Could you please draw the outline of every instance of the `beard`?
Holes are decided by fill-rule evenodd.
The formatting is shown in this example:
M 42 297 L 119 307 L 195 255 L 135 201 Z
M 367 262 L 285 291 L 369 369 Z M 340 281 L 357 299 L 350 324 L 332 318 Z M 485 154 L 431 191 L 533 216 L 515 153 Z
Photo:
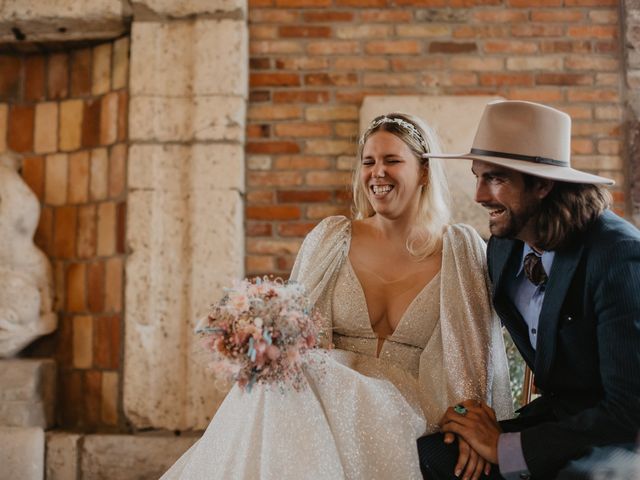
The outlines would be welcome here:
M 532 219 L 537 216 L 540 210 L 540 202 L 533 204 L 529 204 L 520 211 L 515 211 L 502 205 L 498 207 L 505 209 L 504 213 L 498 218 L 489 220 L 490 233 L 497 238 L 515 239 Z

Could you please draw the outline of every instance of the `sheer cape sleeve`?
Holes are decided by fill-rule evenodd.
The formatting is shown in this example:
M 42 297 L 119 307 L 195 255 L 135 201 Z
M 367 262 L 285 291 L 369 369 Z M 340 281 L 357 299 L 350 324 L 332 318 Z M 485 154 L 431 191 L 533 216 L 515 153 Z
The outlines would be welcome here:
M 350 220 L 343 216 L 332 216 L 321 221 L 306 237 L 299 251 L 291 273 L 290 280 L 300 283 L 305 287 L 311 304 L 322 314 L 324 321 L 322 328 L 322 345 L 326 346 L 332 342 L 332 316 L 331 301 L 338 273 L 348 253 L 350 237 Z
M 436 430 L 438 422 L 448 407 L 467 399 L 477 399 L 490 405 L 496 412 L 498 420 L 513 417 L 513 410 L 506 354 L 499 320 L 492 307 L 486 264 L 485 243 L 474 229 L 466 225 L 451 225 L 445 233 L 443 240 L 440 303 L 440 321 L 420 357 L 419 372 L 419 383 L 420 395 L 429 433 Z

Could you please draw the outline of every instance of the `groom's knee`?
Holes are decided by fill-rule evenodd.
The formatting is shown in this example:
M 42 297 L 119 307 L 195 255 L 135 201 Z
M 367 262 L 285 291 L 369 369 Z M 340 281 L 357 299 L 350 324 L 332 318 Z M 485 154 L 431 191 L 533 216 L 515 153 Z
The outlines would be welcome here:
M 454 474 L 454 471 L 458 456 L 458 451 L 457 442 L 450 444 L 445 444 L 443 434 L 438 433 L 422 437 L 417 442 L 422 474 L 426 480 L 442 480 L 457 479 Z

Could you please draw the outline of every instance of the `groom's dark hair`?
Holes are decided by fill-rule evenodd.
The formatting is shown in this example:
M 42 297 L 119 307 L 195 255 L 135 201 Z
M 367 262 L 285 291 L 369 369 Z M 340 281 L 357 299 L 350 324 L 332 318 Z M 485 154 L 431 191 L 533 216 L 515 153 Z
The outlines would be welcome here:
M 611 205 L 612 199 L 610 192 L 600 185 L 554 181 L 554 185 L 548 195 L 541 201 L 535 227 L 538 237 L 536 245 L 545 250 L 559 250 L 567 246 Z M 525 174 L 524 179 L 526 188 L 530 188 L 539 181 L 537 177 Z

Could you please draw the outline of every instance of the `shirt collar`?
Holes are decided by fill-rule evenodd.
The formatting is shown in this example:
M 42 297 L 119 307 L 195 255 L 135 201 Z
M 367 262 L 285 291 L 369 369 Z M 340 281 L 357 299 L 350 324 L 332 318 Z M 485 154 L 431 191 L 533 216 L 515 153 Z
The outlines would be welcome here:
M 523 250 L 520 264 L 517 272 L 516 277 L 520 276 L 523 272 L 524 268 L 524 260 L 527 255 L 532 252 L 540 257 L 545 271 L 549 276 L 555 255 L 555 251 L 543 251 L 542 256 L 537 252 L 528 244 L 524 242 L 524 246 Z

